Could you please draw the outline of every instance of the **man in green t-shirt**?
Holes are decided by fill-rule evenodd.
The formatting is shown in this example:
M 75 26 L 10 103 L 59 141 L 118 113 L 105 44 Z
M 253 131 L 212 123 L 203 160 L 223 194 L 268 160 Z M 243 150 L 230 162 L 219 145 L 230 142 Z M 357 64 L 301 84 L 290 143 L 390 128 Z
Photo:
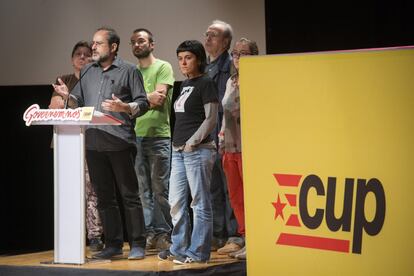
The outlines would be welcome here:
M 173 71 L 171 66 L 168 62 L 158 59 L 153 55 L 154 45 L 153 35 L 149 30 L 141 28 L 134 30 L 130 42 L 133 54 L 137 57 L 138 61 L 137 67 L 144 79 L 144 85 L 151 108 L 147 113 L 137 119 L 135 129 L 137 140 L 137 154 L 135 168 L 137 174 L 139 185 L 139 191 L 143 208 L 145 220 L 147 239 L 147 249 L 153 249 L 164 250 L 169 248 L 170 244 L 170 236 L 172 227 L 168 197 L 168 191 L 170 171 L 171 147 L 170 114 L 172 94 L 172 89 L 174 82 Z

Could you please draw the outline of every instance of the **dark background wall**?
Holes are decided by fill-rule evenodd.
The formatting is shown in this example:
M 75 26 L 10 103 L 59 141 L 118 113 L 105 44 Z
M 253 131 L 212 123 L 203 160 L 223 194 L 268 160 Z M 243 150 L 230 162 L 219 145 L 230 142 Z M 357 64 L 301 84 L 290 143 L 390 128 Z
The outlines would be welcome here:
M 11 254 L 52 249 L 53 245 L 53 156 L 50 144 L 52 133 L 51 127 L 41 126 L 26 127 L 22 119 L 23 111 L 33 103 L 37 103 L 43 108 L 47 107 L 51 91 L 51 85 L 39 86 L 0 86 L 0 94 L 3 100 L 3 146 L 0 203 L 1 217 L 0 254 Z M 266 10 L 266 44 L 268 54 L 351 49 L 414 45 L 414 17 L 412 13 L 414 6 L 410 1 L 399 0 L 391 1 L 360 1 L 355 3 L 333 1 L 331 5 L 319 4 L 314 1 L 283 1 L 266 0 L 265 4 Z
M 1 218 L 0 254 L 10 254 L 44 250 L 53 248 L 53 153 L 50 147 L 53 129 L 49 126 L 36 126 L 26 127 L 22 117 L 25 109 L 34 103 L 38 103 L 42 108 L 47 108 L 51 92 L 51 84 L 43 86 L 0 86 L 0 94 L 3 100 L 2 109 L 3 120 L 2 133 L 2 152 L 0 206 Z
M 300 1 L 296 0 L 286 1 L 277 1 L 265 0 L 267 54 L 302 52 L 367 48 L 414 45 L 414 2 L 409 0 L 389 0 L 333 1 Z

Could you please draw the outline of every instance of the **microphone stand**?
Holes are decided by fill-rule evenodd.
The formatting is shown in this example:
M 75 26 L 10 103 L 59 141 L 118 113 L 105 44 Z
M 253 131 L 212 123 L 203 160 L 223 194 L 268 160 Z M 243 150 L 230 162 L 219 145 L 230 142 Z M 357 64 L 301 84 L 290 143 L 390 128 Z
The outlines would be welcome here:
M 68 96 L 68 97 L 64 102 L 64 109 L 67 109 L 69 104 L 69 101 L 71 93 L 75 87 L 79 84 L 80 86 L 80 88 L 82 96 L 83 96 L 83 92 L 81 82 L 82 79 L 89 70 L 93 65 L 94 64 L 90 64 L 90 66 L 86 69 L 84 73 L 80 75 L 80 77 L 76 83 L 73 87 L 71 91 L 69 91 Z

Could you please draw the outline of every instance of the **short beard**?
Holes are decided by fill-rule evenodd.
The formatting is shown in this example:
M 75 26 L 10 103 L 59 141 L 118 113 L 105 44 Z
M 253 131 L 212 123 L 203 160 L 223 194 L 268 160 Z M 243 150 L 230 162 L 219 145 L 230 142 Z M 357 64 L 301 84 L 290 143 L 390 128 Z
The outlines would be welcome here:
M 134 56 L 138 58 L 139 59 L 146 58 L 150 55 L 152 51 L 151 50 L 147 48 L 148 49 L 145 49 L 142 51 L 138 53 L 134 52 Z
M 103 56 L 99 56 L 95 57 L 96 56 L 92 55 L 92 59 L 96 62 L 100 63 L 104 62 L 108 60 L 110 56 L 111 55 L 107 54 Z

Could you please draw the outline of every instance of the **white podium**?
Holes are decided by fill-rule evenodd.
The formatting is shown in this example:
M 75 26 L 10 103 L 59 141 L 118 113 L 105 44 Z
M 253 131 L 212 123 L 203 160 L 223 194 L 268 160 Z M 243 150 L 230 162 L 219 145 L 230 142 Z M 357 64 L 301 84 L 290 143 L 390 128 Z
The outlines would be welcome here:
M 109 115 L 95 111 L 91 120 L 85 121 L 57 120 L 33 121 L 31 125 L 53 125 L 54 167 L 54 263 L 73 264 L 85 264 L 85 160 L 85 126 L 92 125 L 122 125 L 121 121 Z

